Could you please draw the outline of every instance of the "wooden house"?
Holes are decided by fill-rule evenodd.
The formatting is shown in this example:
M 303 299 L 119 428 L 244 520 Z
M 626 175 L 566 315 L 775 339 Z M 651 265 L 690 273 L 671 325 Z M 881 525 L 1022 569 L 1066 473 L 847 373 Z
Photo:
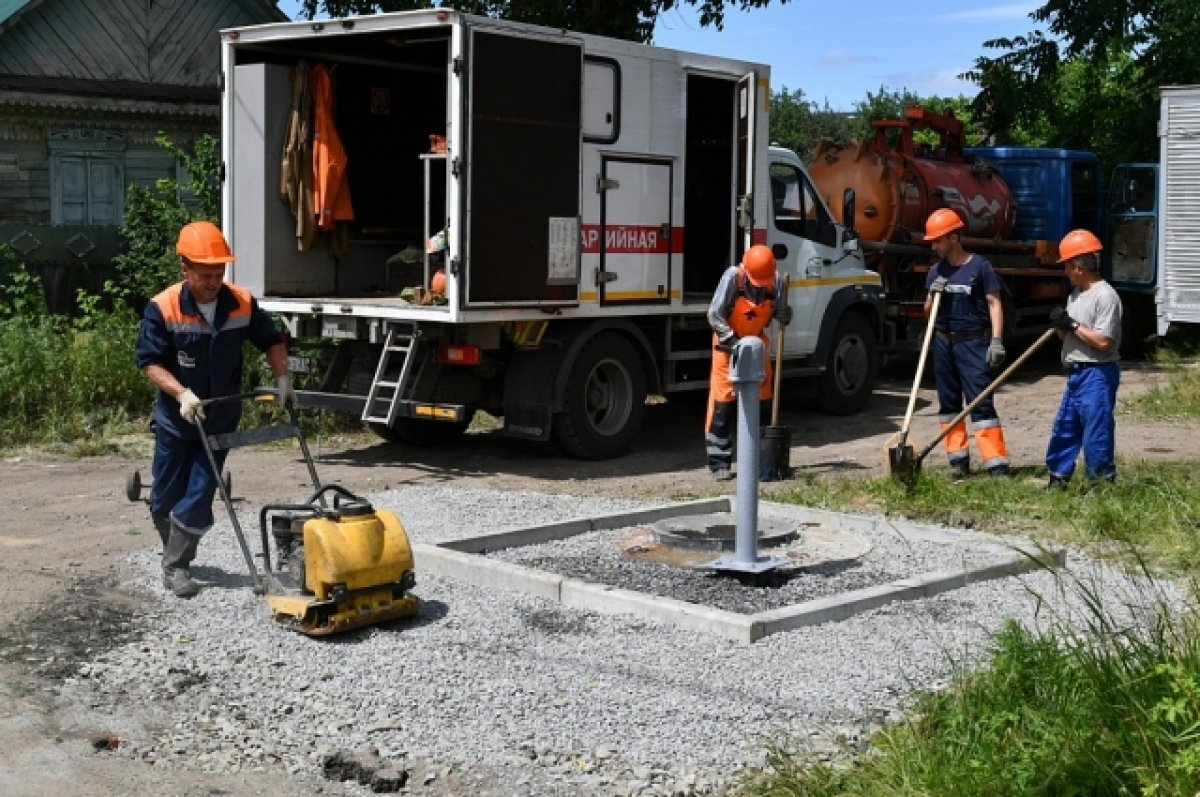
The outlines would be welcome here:
M 0 242 L 9 244 L 25 262 L 43 273 L 53 306 L 58 292 L 74 293 L 71 285 L 82 266 L 103 265 L 122 248 L 117 230 L 123 219 L 125 195 L 130 184 L 152 185 L 160 177 L 178 177 L 175 159 L 154 142 L 160 131 L 182 146 L 190 146 L 201 133 L 219 134 L 220 51 L 219 29 L 288 19 L 270 0 L 0 0 Z

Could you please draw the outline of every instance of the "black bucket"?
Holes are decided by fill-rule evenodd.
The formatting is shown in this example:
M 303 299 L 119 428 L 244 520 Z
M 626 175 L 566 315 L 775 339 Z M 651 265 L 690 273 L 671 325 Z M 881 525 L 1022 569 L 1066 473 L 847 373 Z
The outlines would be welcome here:
M 766 426 L 761 429 L 760 438 L 759 461 L 760 468 L 759 481 L 766 482 L 785 480 L 791 477 L 790 461 L 790 427 L 784 426 Z

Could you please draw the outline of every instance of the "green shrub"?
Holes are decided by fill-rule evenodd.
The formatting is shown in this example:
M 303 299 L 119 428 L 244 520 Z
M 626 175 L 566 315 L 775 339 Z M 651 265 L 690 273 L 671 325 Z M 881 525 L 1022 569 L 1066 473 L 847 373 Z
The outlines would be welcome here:
M 44 290 L 40 280 L 29 272 L 11 247 L 0 242 L 0 319 L 22 316 L 29 317 L 43 316 L 48 312 Z

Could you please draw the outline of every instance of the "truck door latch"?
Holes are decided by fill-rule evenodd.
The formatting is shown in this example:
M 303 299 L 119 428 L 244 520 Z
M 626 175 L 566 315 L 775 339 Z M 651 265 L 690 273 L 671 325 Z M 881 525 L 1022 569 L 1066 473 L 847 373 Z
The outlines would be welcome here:
M 618 278 L 618 273 L 611 271 L 603 271 L 598 268 L 595 271 L 595 284 L 598 288 L 603 283 L 615 282 Z
M 613 190 L 619 188 L 619 181 L 615 179 L 598 176 L 596 186 L 597 193 L 602 193 L 607 190 Z

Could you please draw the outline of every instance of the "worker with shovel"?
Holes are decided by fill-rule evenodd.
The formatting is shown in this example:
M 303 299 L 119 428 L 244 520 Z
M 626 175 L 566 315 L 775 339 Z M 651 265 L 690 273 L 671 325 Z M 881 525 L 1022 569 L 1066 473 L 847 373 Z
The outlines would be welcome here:
M 1118 364 L 1122 317 L 1122 307 L 1119 295 L 1099 274 L 1099 254 L 1103 246 L 1095 235 L 1085 230 L 1072 230 L 1059 245 L 1060 261 L 1073 288 L 1065 308 L 1055 308 L 1049 319 L 1063 342 L 1061 361 L 1067 372 L 1067 379 L 1060 405 L 1053 423 L 1045 459 L 1049 477 L 1048 489 L 1065 489 L 1074 472 L 1077 457 L 1082 448 L 1088 478 L 1094 481 L 1115 479 L 1115 430 L 1114 411 L 1120 376 Z
M 176 247 L 184 279 L 153 297 L 147 304 L 139 328 L 135 362 L 157 390 L 150 513 L 164 547 L 162 562 L 164 587 L 179 597 L 192 597 L 200 591 L 189 570 L 201 538 L 213 524 L 212 505 L 227 449 L 215 451 L 216 471 L 209 462 L 199 435 L 228 433 L 237 430 L 242 403 L 226 402 L 211 406 L 208 419 L 202 400 L 241 393 L 244 343 L 248 340 L 264 353 L 277 382 L 279 401 L 296 402 L 289 375 L 286 347 L 273 322 L 246 289 L 224 281 L 225 267 L 235 259 L 221 231 L 209 221 L 187 223 L 180 231 Z
M 989 261 L 982 256 L 964 251 L 960 236 L 965 224 L 955 211 L 945 208 L 933 212 L 927 220 L 925 237 L 940 260 L 927 273 L 925 311 L 931 313 L 934 293 L 943 293 L 934 327 L 933 349 L 941 428 L 945 431 L 944 444 L 953 479 L 964 479 L 970 471 L 970 453 L 966 422 L 960 419 L 947 432 L 946 427 L 957 418 L 965 402 L 970 403 L 989 386 L 992 370 L 1003 365 L 1006 354 L 1002 341 L 1003 321 L 999 279 Z M 993 476 L 1009 475 L 1009 459 L 1003 430 L 992 400 L 989 395 L 971 411 L 970 418 L 976 444 L 986 470 Z
M 726 269 L 719 282 L 709 307 L 708 320 L 713 330 L 713 346 L 705 440 L 708 465 L 716 481 L 733 480 L 733 431 L 736 427 L 736 393 L 729 377 L 730 360 L 734 347 L 741 337 L 756 336 L 762 340 L 766 353 L 771 349 L 764 331 L 773 318 L 785 325 L 791 322 L 792 308 L 779 300 L 783 293 L 783 286 L 774 255 L 769 247 L 759 244 L 747 250 L 740 265 Z M 768 355 L 764 363 L 764 376 L 759 393 L 760 401 L 770 400 L 773 393 L 771 361 Z

